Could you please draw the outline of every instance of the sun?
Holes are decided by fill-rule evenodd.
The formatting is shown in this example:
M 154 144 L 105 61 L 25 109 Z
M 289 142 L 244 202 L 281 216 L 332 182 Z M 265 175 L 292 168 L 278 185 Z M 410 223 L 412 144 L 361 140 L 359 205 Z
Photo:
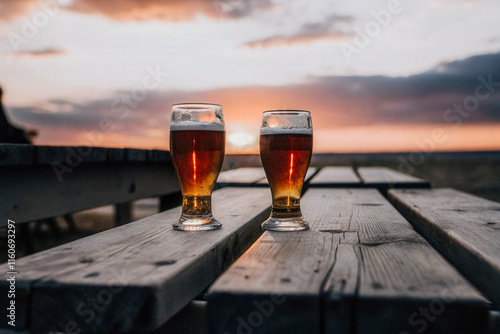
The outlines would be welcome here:
M 238 147 L 243 147 L 248 146 L 252 144 L 256 141 L 256 136 L 253 135 L 245 132 L 236 132 L 238 133 L 233 133 L 228 135 L 228 140 L 233 146 Z
M 230 146 L 234 151 L 251 151 L 256 149 L 257 141 L 258 137 L 256 134 L 252 134 L 248 132 L 242 131 L 231 133 L 227 135 L 227 139 Z

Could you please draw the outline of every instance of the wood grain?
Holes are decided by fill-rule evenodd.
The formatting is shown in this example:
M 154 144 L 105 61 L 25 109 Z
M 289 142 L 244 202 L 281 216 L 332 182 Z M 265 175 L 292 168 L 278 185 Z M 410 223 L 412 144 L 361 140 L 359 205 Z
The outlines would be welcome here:
M 310 182 L 310 186 L 315 187 L 357 187 L 361 186 L 361 182 L 359 178 L 351 167 L 323 167 L 319 172 Z
M 493 301 L 496 309 L 500 310 L 500 204 L 452 189 L 416 190 L 391 190 L 388 197 L 403 214 L 427 239 L 438 250 L 472 282 L 478 286 L 485 295 Z
M 434 308 L 444 303 L 445 309 L 431 321 L 425 321 L 426 330 L 433 333 L 459 333 L 484 332 L 487 321 L 488 304 L 479 292 L 473 287 L 431 247 L 391 205 L 374 189 L 310 189 L 302 201 L 302 206 L 308 219 L 319 220 L 322 224 L 314 225 L 314 229 L 340 236 L 340 243 L 334 266 L 325 286 L 325 328 L 336 333 L 336 329 L 345 329 L 344 333 L 386 333 L 415 332 L 423 328 L 420 308 Z M 349 307 L 351 311 L 350 323 L 346 317 Z
M 266 189 L 226 188 L 213 193 L 214 215 L 224 224 L 221 230 L 198 233 L 172 231 L 172 224 L 180 217 L 180 207 L 43 252 L 17 260 L 18 282 L 28 285 L 31 314 L 29 326 L 32 331 L 64 331 L 65 327 L 73 324 L 84 332 L 102 332 L 143 331 L 157 328 L 180 310 L 207 287 L 244 251 L 261 235 L 260 223 L 269 216 L 271 199 Z M 0 294 L 6 292 L 6 280 L 0 281 Z M 7 269 L 4 264 L 0 269 L 3 276 Z

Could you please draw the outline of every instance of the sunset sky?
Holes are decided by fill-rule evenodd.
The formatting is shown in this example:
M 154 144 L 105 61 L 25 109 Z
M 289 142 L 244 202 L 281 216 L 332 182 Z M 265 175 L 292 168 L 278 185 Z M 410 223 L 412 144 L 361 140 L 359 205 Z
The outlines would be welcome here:
M 19 126 L 38 130 L 37 145 L 84 145 L 168 149 L 169 118 L 172 104 L 183 102 L 205 102 L 222 104 L 225 116 L 229 153 L 256 153 L 258 146 L 258 134 L 262 112 L 271 109 L 307 109 L 313 114 L 314 152 L 384 152 L 426 150 L 500 150 L 500 0 L 377 0 L 373 1 L 239 0 L 0 0 L 0 82 L 5 92 L 4 101 L 10 119 Z

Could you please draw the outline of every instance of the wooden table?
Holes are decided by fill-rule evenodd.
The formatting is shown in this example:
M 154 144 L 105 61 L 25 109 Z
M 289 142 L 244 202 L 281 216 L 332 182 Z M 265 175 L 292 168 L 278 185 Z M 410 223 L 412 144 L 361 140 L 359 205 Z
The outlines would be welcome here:
M 156 329 L 159 334 L 169 320 L 208 288 L 208 322 L 212 333 L 483 333 L 499 328 L 493 310 L 498 310 L 500 235 L 496 225 L 500 220 L 499 204 L 451 190 L 429 189 L 430 183 L 387 169 L 331 167 L 311 171 L 301 203 L 304 214 L 312 227 L 308 231 L 289 233 L 263 232 L 259 226 L 270 214 L 271 195 L 262 177 L 263 169 L 236 170 L 221 174 L 220 187 L 213 195 L 214 215 L 224 224 L 221 230 L 199 233 L 174 232 L 171 225 L 180 216 L 180 207 L 43 252 L 19 259 L 17 266 L 18 329 L 36 331 L 80 329 L 84 332 L 145 332 Z M 3 278 L 0 282 L 0 295 L 6 294 L 8 286 Z M 0 272 L 8 272 L 4 264 Z M 231 183 L 245 186 L 233 187 Z

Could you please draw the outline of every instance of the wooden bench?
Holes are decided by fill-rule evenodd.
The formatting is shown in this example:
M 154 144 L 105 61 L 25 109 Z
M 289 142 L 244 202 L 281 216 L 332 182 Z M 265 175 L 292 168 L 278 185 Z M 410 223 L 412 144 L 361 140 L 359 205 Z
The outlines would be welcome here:
M 225 187 L 229 186 L 236 187 L 269 187 L 268 181 L 266 177 L 264 169 L 260 167 L 245 167 L 221 172 L 217 181 L 217 185 L 220 187 Z M 317 172 L 317 168 L 313 167 L 310 167 L 307 172 L 304 180 L 306 185 L 309 181 Z
M 169 152 L 156 150 L 118 149 L 78 147 L 43 146 L 0 144 L 0 182 L 2 189 L 0 196 L 0 211 L 2 215 L 0 226 L 6 226 L 7 218 L 15 221 L 19 224 L 66 214 L 111 204 L 116 204 L 116 221 L 118 225 L 130 221 L 130 202 L 139 199 L 157 196 L 161 198 L 161 208 L 167 208 L 172 195 L 181 191 L 172 165 Z
M 328 333 L 389 333 L 412 332 L 423 329 L 433 333 L 485 333 L 487 329 L 489 304 L 486 299 L 440 256 L 376 190 L 362 189 L 309 189 L 302 200 L 303 213 L 311 225 L 311 231 L 292 233 L 265 232 L 255 245 L 231 266 L 210 289 L 208 297 L 209 322 L 212 333 L 232 333 L 241 332 L 264 333 L 284 332 L 297 333 L 320 333 L 323 329 Z
M 218 184 L 225 187 L 214 192 L 214 214 L 223 224 L 223 229 L 204 233 L 173 232 L 171 225 L 180 215 L 180 207 L 46 251 L 20 259 L 16 262 L 18 290 L 18 330 L 82 332 L 135 332 L 181 330 L 171 322 L 193 322 L 192 316 L 181 311 L 187 304 L 190 311 L 205 319 L 203 302 L 190 304 L 191 300 L 208 288 L 208 322 L 212 333 L 417 333 L 486 333 L 497 330 L 490 300 L 494 301 L 493 295 L 476 283 L 466 281 L 460 266 L 453 267 L 411 226 L 416 223 L 397 205 L 409 223 L 383 195 L 385 189 L 398 188 L 408 180 L 386 170 L 381 173 L 394 176 L 369 183 L 370 173 L 357 169 L 331 167 L 310 171 L 301 204 L 305 216 L 312 226 L 310 231 L 290 233 L 263 232 L 259 225 L 269 216 L 271 197 L 260 168 L 242 169 L 222 173 Z M 400 193 L 433 191 L 427 181 L 412 180 L 413 186 L 423 189 L 389 190 L 389 197 L 393 202 Z M 0 282 L 0 294 L 5 296 L 8 286 L 5 277 Z M 6 265 L 0 265 L 2 275 L 8 271 Z M 490 201 L 488 213 L 496 211 Z M 479 261 L 473 257 L 468 257 L 466 261 Z M 333 182 L 331 178 L 340 179 L 340 184 Z M 380 169 L 370 175 L 381 175 Z M 492 289 L 500 289 L 495 281 Z
M 268 189 L 226 188 L 214 192 L 214 215 L 224 224 L 222 229 L 205 233 L 191 233 L 172 231 L 172 225 L 180 216 L 181 210 L 177 208 L 64 245 L 20 259 L 16 263 L 17 276 L 16 280 L 17 330 L 28 329 L 34 332 L 64 331 L 80 329 L 84 332 L 120 332 L 152 330 L 163 324 L 205 289 L 240 255 L 261 235 L 260 223 L 269 216 L 271 199 Z M 8 284 L 6 274 L 9 270 L 6 264 L 0 266 L 1 277 L 0 286 L 0 295 L 7 295 Z M 1 308 L 5 310 L 7 299 L 2 297 Z M 7 328 L 6 322 L 0 322 L 1 328 Z
M 472 282 L 480 288 L 489 299 L 493 301 L 496 309 L 500 311 L 500 204 L 452 189 L 434 189 L 430 190 L 417 189 L 413 190 L 393 190 L 389 191 L 389 197 L 392 202 L 424 237 Z
M 430 188 L 430 181 L 424 180 L 383 167 L 359 167 L 355 169 L 348 167 L 326 167 L 321 169 L 317 175 L 311 180 L 310 185 L 313 187 L 344 188 L 376 188 L 385 194 L 389 188 Z

